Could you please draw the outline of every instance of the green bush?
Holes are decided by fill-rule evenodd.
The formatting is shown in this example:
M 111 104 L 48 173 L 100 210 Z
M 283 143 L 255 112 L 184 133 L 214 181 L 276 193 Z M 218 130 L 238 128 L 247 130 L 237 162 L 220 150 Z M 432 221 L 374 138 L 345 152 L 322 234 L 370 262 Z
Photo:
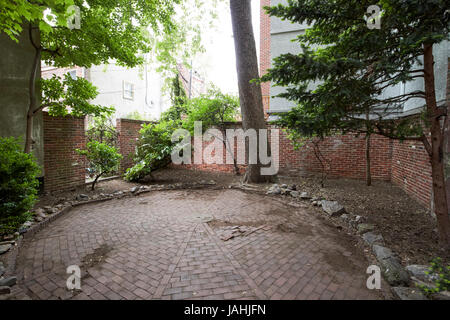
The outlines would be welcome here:
M 16 231 L 18 227 L 29 219 L 31 215 L 30 211 L 34 204 L 39 184 L 36 178 L 40 171 L 39 167 L 36 163 L 34 157 L 30 154 L 24 153 L 20 144 L 15 138 L 0 138 L 0 234 L 6 234 Z
M 436 293 L 443 291 L 450 291 L 450 265 L 445 265 L 440 257 L 434 258 L 431 263 L 431 266 L 426 274 L 435 274 L 438 276 L 434 281 L 435 288 L 429 288 L 423 285 L 419 285 L 419 287 L 425 294 L 429 294 Z
M 92 141 L 87 143 L 87 150 L 82 150 L 76 149 L 77 153 L 86 157 L 90 164 L 92 169 L 95 176 L 92 186 L 93 191 L 96 183 L 101 176 L 118 170 L 119 165 L 122 158 L 122 155 L 118 153 L 116 148 L 105 143 L 101 143 L 97 141 Z
M 154 171 L 167 166 L 171 161 L 171 155 L 174 144 L 171 140 L 172 134 L 177 127 L 176 121 L 166 121 L 159 123 L 151 123 L 143 126 L 140 132 L 140 137 L 137 143 L 137 152 L 135 158 L 137 164 L 133 167 L 128 169 L 125 174 L 125 179 L 129 181 L 139 181 Z

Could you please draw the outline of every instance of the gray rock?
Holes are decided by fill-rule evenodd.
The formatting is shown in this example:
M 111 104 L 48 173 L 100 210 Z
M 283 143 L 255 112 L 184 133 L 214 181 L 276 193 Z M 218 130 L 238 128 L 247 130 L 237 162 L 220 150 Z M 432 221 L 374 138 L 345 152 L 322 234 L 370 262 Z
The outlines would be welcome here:
M 298 191 L 290 191 L 290 195 L 295 198 L 299 197 L 299 195 L 300 195 Z
M 288 187 L 288 185 L 286 184 L 282 184 L 281 187 L 283 189 L 287 189 Z
M 371 246 L 376 244 L 378 245 L 382 245 L 384 244 L 384 240 L 382 236 L 383 235 L 376 234 L 372 232 L 368 232 L 364 234 L 363 234 L 362 238 L 363 238 L 365 242 Z
M 319 206 L 319 202 L 317 201 L 312 201 L 312 205 L 315 206 Z
M 392 287 L 391 289 L 393 293 L 398 299 L 403 300 L 428 300 L 425 296 L 418 288 L 400 287 Z
M 76 200 L 81 201 L 85 201 L 89 200 L 89 196 L 85 194 L 79 194 L 76 198 Z
M 17 277 L 13 276 L 12 277 L 4 278 L 5 279 L 0 279 L 0 286 L 6 286 L 11 287 L 15 285 L 17 281 Z
M 338 218 L 345 222 L 347 222 L 350 218 L 351 217 L 347 214 L 344 214 L 342 215 Z
M 332 201 L 322 200 L 321 202 L 322 208 L 326 213 L 332 217 L 340 216 L 341 215 L 345 212 L 345 208 L 336 201 Z
M 307 192 L 303 192 L 300 194 L 300 198 L 306 200 L 307 200 L 311 198 Z
M 3 244 L 5 245 L 0 245 L 0 254 L 3 254 L 10 250 L 10 248 L 13 246 L 10 244 Z
M 359 234 L 363 234 L 374 230 L 375 228 L 375 226 L 371 224 L 361 223 L 363 224 L 358 224 L 357 229 Z
M 11 293 L 11 290 L 9 286 L 0 286 L 0 295 L 9 294 Z
M 294 184 L 293 184 L 289 186 L 289 189 L 295 191 L 297 190 L 297 186 Z
M 450 300 L 450 291 L 442 291 L 438 293 L 435 293 L 431 295 L 433 300 Z
M 403 268 L 398 259 L 396 258 L 391 250 L 385 247 L 378 245 L 373 245 L 372 248 L 375 255 L 380 265 L 383 275 L 385 279 L 390 285 L 395 286 L 400 286 L 407 285 L 410 279 L 408 274 Z
M 3 264 L 4 263 L 0 262 L 0 277 L 4 274 L 6 269 Z
M 424 265 L 409 265 L 405 267 L 407 268 L 406 269 L 410 275 L 422 281 L 427 282 L 432 282 L 437 279 L 438 279 L 438 275 L 436 274 L 427 274 L 429 271 L 430 273 L 429 268 L 431 267 Z
M 37 223 L 38 221 L 38 223 L 43 221 L 45 219 L 39 216 L 35 216 L 34 219 Z
M 133 193 L 133 194 L 137 192 L 139 189 L 140 188 L 136 186 L 130 189 L 131 193 Z
M 277 195 L 281 194 L 281 190 L 278 185 L 274 185 L 268 190 L 267 194 L 270 194 Z

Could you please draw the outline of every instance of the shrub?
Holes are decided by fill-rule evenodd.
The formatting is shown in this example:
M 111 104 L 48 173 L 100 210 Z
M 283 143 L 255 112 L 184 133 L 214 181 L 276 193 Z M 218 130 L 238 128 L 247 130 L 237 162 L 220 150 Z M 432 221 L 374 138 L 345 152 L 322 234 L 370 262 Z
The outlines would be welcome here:
M 29 219 L 31 215 L 29 211 L 34 205 L 39 184 L 36 178 L 40 171 L 39 167 L 36 163 L 34 157 L 30 154 L 24 153 L 20 144 L 15 138 L 0 138 L 0 234 L 14 232 L 18 227 Z
M 97 141 L 92 141 L 87 144 L 87 150 L 76 150 L 78 154 L 85 156 L 90 163 L 94 174 L 95 178 L 92 184 L 92 190 L 95 190 L 95 185 L 101 176 L 118 170 L 119 165 L 122 158 L 122 155 L 118 153 L 116 148 L 108 145 L 105 143 L 101 143 Z
M 434 282 L 435 288 L 429 288 L 423 285 L 419 285 L 419 287 L 425 294 L 429 294 L 436 293 L 443 291 L 450 291 L 450 265 L 446 266 L 443 262 L 441 258 L 437 257 L 438 258 L 433 259 L 431 263 L 431 267 L 430 267 L 428 272 L 425 273 L 430 274 L 436 274 L 437 276 Z
M 140 132 L 140 137 L 137 143 L 137 152 L 135 158 L 137 164 L 133 167 L 128 169 L 125 174 L 125 179 L 129 181 L 137 181 L 142 179 L 154 171 L 167 166 L 171 161 L 171 155 L 174 145 L 171 140 L 172 134 L 177 127 L 176 122 L 174 121 L 166 121 L 159 123 L 150 123 L 143 126 Z

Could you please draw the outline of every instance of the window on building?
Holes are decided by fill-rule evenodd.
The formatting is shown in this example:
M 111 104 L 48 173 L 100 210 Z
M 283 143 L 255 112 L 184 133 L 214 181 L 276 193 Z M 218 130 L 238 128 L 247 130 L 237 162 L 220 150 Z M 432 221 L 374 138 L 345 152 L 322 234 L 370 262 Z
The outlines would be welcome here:
M 68 72 L 72 79 L 76 80 L 77 78 L 77 74 L 76 70 L 71 70 Z
M 134 86 L 132 83 L 125 81 L 123 83 L 123 97 L 124 99 L 128 99 L 133 100 L 134 98 Z

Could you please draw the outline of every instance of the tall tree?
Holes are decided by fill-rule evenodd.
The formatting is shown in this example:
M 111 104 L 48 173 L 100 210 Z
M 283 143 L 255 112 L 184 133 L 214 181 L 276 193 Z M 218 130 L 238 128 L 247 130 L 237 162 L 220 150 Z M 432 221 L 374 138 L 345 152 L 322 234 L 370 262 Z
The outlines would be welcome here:
M 251 0 L 230 0 L 230 5 L 235 47 L 238 79 L 239 94 L 241 109 L 243 130 L 254 129 L 267 129 L 264 114 L 261 88 L 260 84 L 251 80 L 259 78 L 257 55 L 252 23 L 251 12 Z M 244 178 L 244 182 L 257 183 L 273 180 L 271 176 L 265 176 L 261 175 L 261 169 L 262 165 L 258 158 L 258 163 L 254 164 L 249 163 Z M 259 153 L 259 142 L 258 144 L 258 155 Z
M 43 0 L 33 1 L 19 0 L 14 2 L 2 1 L 0 31 L 8 34 L 10 38 L 17 41 L 16 35 L 26 26 L 32 43 L 35 49 L 35 54 L 29 84 L 29 93 L 30 97 L 27 121 L 25 152 L 31 152 L 32 117 L 44 107 L 49 107 L 50 114 L 58 114 L 60 110 L 64 114 L 71 113 L 73 109 L 63 109 L 37 103 L 37 85 L 36 81 L 41 60 L 58 67 L 74 66 L 89 67 L 94 64 L 108 63 L 112 58 L 117 64 L 129 67 L 135 67 L 143 62 L 142 54 L 150 51 L 147 28 L 151 27 L 156 34 L 162 31 L 169 33 L 174 27 L 171 18 L 175 12 L 174 5 L 182 0 L 105 0 L 101 1 L 93 0 Z M 76 107 L 78 114 L 88 114 L 92 111 L 92 105 L 85 104 Z M 40 39 L 34 39 L 33 35 L 37 29 L 40 34 Z M 94 113 L 98 114 L 104 111 L 97 108 Z M 68 28 L 72 23 L 75 28 Z M 76 9 L 71 5 L 77 5 Z
M 360 1 L 338 0 L 334 1 L 312 0 L 287 1 L 287 6 L 279 5 L 267 9 L 270 14 L 297 23 L 307 23 L 313 26 L 307 32 L 296 39 L 302 48 L 301 54 L 285 54 L 275 59 L 273 67 L 264 79 L 289 88 L 281 96 L 297 103 L 292 111 L 282 116 L 281 123 L 297 134 L 305 136 L 324 136 L 340 131 L 355 131 L 383 135 L 393 139 L 422 141 L 431 161 L 434 203 L 440 239 L 443 248 L 450 248 L 450 223 L 443 167 L 444 125 L 447 115 L 447 106 L 438 106 L 436 98 L 435 74 L 433 50 L 435 45 L 448 39 L 449 29 L 448 0 L 428 1 L 424 0 L 410 1 L 389 0 L 371 1 Z M 420 117 L 401 117 L 404 104 L 413 99 L 423 102 L 424 108 Z M 417 79 L 423 81 L 422 88 L 397 94 L 386 89 Z M 381 28 L 368 28 L 372 21 L 367 9 L 375 3 L 382 10 L 377 18 L 381 18 Z M 314 88 L 308 85 L 313 82 L 318 85 Z

